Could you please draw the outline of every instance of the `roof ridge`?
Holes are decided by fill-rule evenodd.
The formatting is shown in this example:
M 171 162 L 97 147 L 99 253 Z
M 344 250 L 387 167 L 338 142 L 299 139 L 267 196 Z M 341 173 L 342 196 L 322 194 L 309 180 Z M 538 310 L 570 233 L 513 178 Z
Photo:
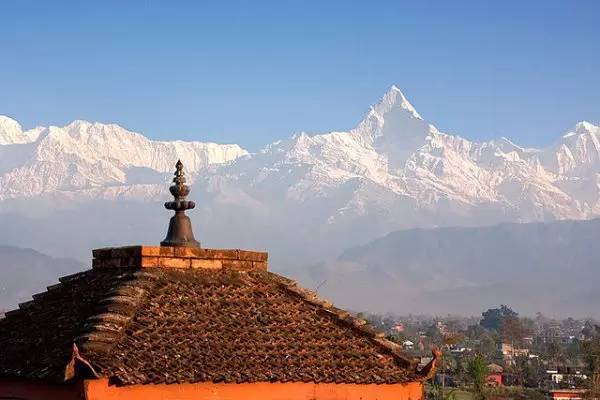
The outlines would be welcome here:
M 131 278 L 125 281 L 119 280 L 113 288 L 107 292 L 105 296 L 98 301 L 97 312 L 87 317 L 80 333 L 74 340 L 82 352 L 103 353 L 109 352 L 123 335 L 129 324 L 146 298 L 149 291 L 158 280 L 157 274 L 147 271 L 129 271 Z M 124 270 L 124 275 L 128 274 Z
M 378 346 L 388 353 L 405 368 L 416 371 L 418 364 L 417 360 L 407 357 L 402 351 L 402 347 L 398 344 L 385 338 L 385 334 L 369 325 L 366 320 L 353 316 L 350 312 L 334 306 L 332 302 L 319 298 L 316 292 L 299 286 L 298 282 L 274 273 L 268 272 L 276 277 L 278 282 L 284 289 L 300 298 L 304 301 L 321 308 L 321 309 L 334 317 L 337 321 L 350 327 L 356 332 L 371 340 L 371 342 Z

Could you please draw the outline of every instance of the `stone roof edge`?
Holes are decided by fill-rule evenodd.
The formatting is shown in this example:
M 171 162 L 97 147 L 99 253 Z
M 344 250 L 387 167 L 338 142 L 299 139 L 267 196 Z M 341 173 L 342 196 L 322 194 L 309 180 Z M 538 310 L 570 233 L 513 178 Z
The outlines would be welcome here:
M 386 339 L 384 333 L 375 329 L 368 324 L 366 320 L 354 316 L 349 312 L 334 306 L 330 301 L 319 298 L 314 291 L 300 287 L 296 281 L 289 279 L 277 274 L 272 274 L 277 276 L 279 282 L 284 289 L 305 301 L 320 308 L 325 312 L 333 316 L 339 322 L 351 328 L 358 333 L 371 340 L 371 342 L 392 356 L 398 362 L 407 369 L 418 373 L 417 369 L 418 361 L 403 354 L 401 345 Z

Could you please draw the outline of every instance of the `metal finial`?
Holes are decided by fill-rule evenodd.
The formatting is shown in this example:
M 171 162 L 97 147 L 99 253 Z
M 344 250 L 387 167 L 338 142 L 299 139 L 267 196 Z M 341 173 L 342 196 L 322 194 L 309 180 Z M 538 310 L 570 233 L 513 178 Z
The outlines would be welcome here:
M 169 189 L 174 198 L 174 201 L 166 202 L 164 205 L 166 209 L 175 211 L 175 215 L 170 219 L 168 231 L 166 238 L 161 242 L 161 246 L 188 247 L 200 247 L 200 243 L 195 240 L 190 219 L 185 215 L 185 211 L 195 207 L 195 203 L 192 201 L 185 200 L 190 191 L 189 186 L 185 185 L 186 180 L 182 162 L 179 159 L 176 164 L 176 169 L 173 180 L 174 184 Z

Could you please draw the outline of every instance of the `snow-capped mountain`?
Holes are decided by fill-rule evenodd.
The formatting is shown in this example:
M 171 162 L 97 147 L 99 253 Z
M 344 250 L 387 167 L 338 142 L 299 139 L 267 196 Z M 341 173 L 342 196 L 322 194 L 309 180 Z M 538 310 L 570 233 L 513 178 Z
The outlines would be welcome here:
M 349 131 L 320 134 L 299 133 L 271 144 L 253 155 L 238 146 L 195 142 L 157 142 L 114 125 L 76 121 L 64 127 L 37 128 L 23 133 L 17 122 L 5 117 L 0 120 L 0 204 L 0 210 L 14 212 L 16 200 L 50 198 L 53 204 L 65 196 L 71 199 L 119 199 L 154 201 L 166 197 L 169 176 L 177 159 L 181 158 L 194 183 L 192 197 L 198 202 L 197 222 L 216 244 L 276 248 L 289 262 L 315 260 L 399 229 L 419 227 L 486 225 L 511 221 L 518 222 L 592 218 L 599 215 L 600 127 L 581 121 L 548 149 L 524 149 L 505 138 L 479 143 L 440 131 L 421 116 L 397 87 L 392 87 L 355 128 Z
M 109 193 L 116 186 L 125 188 L 146 183 L 155 184 L 163 181 L 163 174 L 171 174 L 175 162 L 180 159 L 184 162 L 188 171 L 195 174 L 211 165 L 225 163 L 248 153 L 238 145 L 224 145 L 212 143 L 175 141 L 170 142 L 152 141 L 138 133 L 128 131 L 118 125 L 75 121 L 64 127 L 37 128 L 23 133 L 17 122 L 7 117 L 0 117 L 0 194 L 0 199 L 20 197 L 30 197 L 55 191 L 67 192 L 94 189 Z M 144 196 L 143 190 L 139 195 Z
M 599 214 L 597 175 L 600 171 L 600 128 L 586 122 L 579 123 L 551 148 L 542 150 L 521 148 L 504 138 L 482 143 L 476 143 L 457 136 L 444 133 L 423 119 L 398 88 L 392 87 L 379 103 L 373 107 L 354 130 L 315 135 L 302 133 L 275 143 L 249 158 L 241 159 L 217 172 L 225 176 L 254 197 L 267 197 L 297 204 L 318 199 L 322 201 L 335 200 L 335 207 L 330 211 L 326 221 L 330 224 L 360 217 L 379 218 L 399 227 L 446 225 L 453 220 L 458 224 L 474 224 L 507 220 L 530 221 L 550 219 L 588 218 Z
M 43 128 L 38 127 L 25 132 L 22 131 L 20 124 L 16 121 L 8 117 L 0 115 L 0 145 L 29 143 L 36 140 Z
M 231 247 L 268 249 L 273 270 L 290 274 L 312 288 L 327 282 L 322 292 L 349 307 L 378 309 L 371 302 L 384 296 L 391 311 L 398 311 L 398 303 L 410 309 L 460 311 L 471 310 L 468 303 L 490 306 L 517 301 L 526 312 L 552 308 L 555 312 L 588 311 L 599 293 L 590 285 L 597 259 L 590 245 L 598 235 L 598 221 L 495 225 L 499 223 L 589 219 L 600 216 L 600 127 L 581 121 L 546 149 L 523 148 L 504 138 L 479 143 L 445 133 L 423 118 L 397 87 L 392 87 L 353 130 L 320 134 L 297 133 L 250 154 L 239 146 L 197 142 L 159 142 L 115 125 L 76 121 L 64 127 L 39 127 L 24 132 L 15 120 L 0 116 L 0 228 L 0 244 L 32 247 L 50 255 L 89 261 L 91 248 L 138 243 L 157 244 L 164 237 L 170 214 L 160 203 L 169 196 L 168 188 L 176 159 L 184 163 L 197 207 L 191 213 L 196 238 L 206 247 Z M 399 230 L 395 233 L 336 259 L 345 250 Z M 543 272 L 544 286 L 530 283 Z M 543 300 L 531 304 L 531 293 Z M 546 295 L 560 289 L 562 297 Z

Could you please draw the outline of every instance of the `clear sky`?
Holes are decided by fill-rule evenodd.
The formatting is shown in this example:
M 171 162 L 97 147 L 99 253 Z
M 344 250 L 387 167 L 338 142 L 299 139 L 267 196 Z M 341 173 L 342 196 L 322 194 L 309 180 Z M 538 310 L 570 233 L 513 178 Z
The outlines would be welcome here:
M 523 145 L 547 145 L 580 119 L 600 123 L 600 1 L 480 1 L 241 1 L 237 2 L 219 1 L 4 1 L 0 2 L 0 113 L 18 119 L 26 128 L 50 124 L 61 125 L 77 119 L 117 123 L 153 138 L 235 142 L 254 150 L 274 140 L 302 130 L 313 133 L 347 129 L 355 125 L 367 110 L 393 83 L 400 87 L 422 116 L 442 130 L 478 140 L 504 135 Z

